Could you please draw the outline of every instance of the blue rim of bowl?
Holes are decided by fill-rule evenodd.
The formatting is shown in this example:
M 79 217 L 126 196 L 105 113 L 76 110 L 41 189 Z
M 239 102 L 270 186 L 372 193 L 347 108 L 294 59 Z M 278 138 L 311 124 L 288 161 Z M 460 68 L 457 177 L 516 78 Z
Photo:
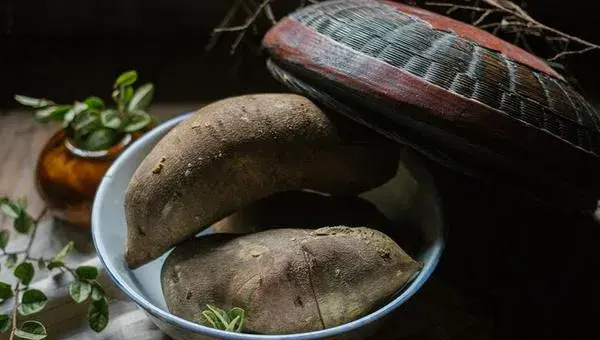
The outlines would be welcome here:
M 112 173 L 117 169 L 144 144 L 151 142 L 155 137 L 168 131 L 194 113 L 185 113 L 160 124 L 133 143 L 114 161 L 102 180 L 94 200 L 92 211 L 92 235 L 97 254 L 108 275 L 117 286 L 124 293 L 140 307 L 153 316 L 182 329 L 197 333 L 214 337 L 243 340 L 280 339 L 294 340 L 303 339 L 318 339 L 343 334 L 360 328 L 374 322 L 390 313 L 405 302 L 417 292 L 428 280 L 437 266 L 441 256 L 444 246 L 442 233 L 443 225 L 438 230 L 438 236 L 431 246 L 428 258 L 424 266 L 417 276 L 409 283 L 397 297 L 379 309 L 356 320 L 334 327 L 316 331 L 301 333 L 274 335 L 267 335 L 227 332 L 197 324 L 174 315 L 162 309 L 155 306 L 145 298 L 128 287 L 114 267 L 104 260 L 105 249 L 103 244 L 99 240 L 100 217 L 98 211 Z M 443 216 L 438 196 L 434 198 L 438 201 L 436 207 L 438 216 Z

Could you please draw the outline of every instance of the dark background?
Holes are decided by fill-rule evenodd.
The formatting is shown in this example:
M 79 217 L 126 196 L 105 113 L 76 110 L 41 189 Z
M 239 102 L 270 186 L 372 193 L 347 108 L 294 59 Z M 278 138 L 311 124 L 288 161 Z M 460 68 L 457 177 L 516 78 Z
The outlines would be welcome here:
M 92 94 L 108 99 L 112 82 L 117 73 L 130 69 L 138 70 L 141 80 L 154 82 L 157 90 L 156 102 L 202 102 L 246 92 L 282 90 L 266 73 L 263 59 L 245 51 L 234 56 L 228 54 L 229 40 L 224 40 L 215 51 L 207 53 L 203 50 L 209 31 L 216 25 L 230 5 L 231 1 L 181 0 L 52 0 L 0 0 L 0 110 L 14 107 L 12 97 L 15 93 L 47 97 L 59 102 L 66 102 Z M 442 192 L 447 223 L 448 247 L 436 275 L 461 291 L 475 315 L 484 323 L 491 323 L 491 338 L 503 339 L 598 338 L 596 308 L 600 301 L 600 280 L 596 272 L 600 264 L 599 248 L 600 228 L 590 216 L 565 214 L 538 207 L 501 188 L 474 182 L 431 165 Z M 594 26 L 597 20 L 596 1 L 530 0 L 527 10 L 542 22 L 594 42 L 600 42 L 600 31 Z M 600 51 L 570 58 L 568 65 L 588 97 L 599 98 L 598 86 Z M 279 0 L 283 7 L 295 6 L 297 1 Z
M 266 73 L 263 59 L 255 57 L 246 49 L 231 57 L 227 51 L 234 35 L 228 35 L 210 54 L 203 51 L 210 30 L 217 25 L 231 4 L 232 0 L 87 0 L 0 0 L 0 74 L 2 78 L 0 85 L 0 109 L 15 105 L 11 95 L 18 93 L 54 98 L 58 101 L 69 101 L 92 93 L 109 97 L 108 88 L 117 72 L 132 68 L 139 71 L 141 79 L 154 82 L 157 88 L 157 101 L 196 101 L 227 96 L 233 93 L 273 89 L 275 85 Z M 569 33 L 600 43 L 600 30 L 592 28 L 597 18 L 597 1 L 579 0 L 529 0 L 526 8 L 540 21 Z M 570 71 L 579 79 L 584 94 L 595 99 L 600 69 L 597 65 L 600 52 L 592 52 L 585 55 L 570 57 L 567 61 Z M 300 0 L 278 0 L 274 2 L 275 15 L 279 17 L 299 4 Z

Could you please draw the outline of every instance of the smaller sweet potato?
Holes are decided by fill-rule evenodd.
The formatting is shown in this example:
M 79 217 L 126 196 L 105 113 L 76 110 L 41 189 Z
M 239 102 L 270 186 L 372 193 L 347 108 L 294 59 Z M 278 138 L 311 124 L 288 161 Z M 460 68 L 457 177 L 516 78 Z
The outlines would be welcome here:
M 300 190 L 296 191 L 287 191 L 271 195 L 252 203 L 212 225 L 214 233 L 230 233 L 243 234 L 262 231 L 269 229 L 280 228 L 315 229 L 331 226 L 342 225 L 350 227 L 358 227 L 365 226 L 374 228 L 396 240 L 401 247 L 410 253 L 416 253 L 422 243 L 422 235 L 410 225 L 391 220 L 372 203 L 368 200 L 357 196 L 335 196 L 309 191 Z
M 239 306 L 246 311 L 245 332 L 268 334 L 284 334 L 328 328 L 354 320 L 368 313 L 389 299 L 404 286 L 422 265 L 410 257 L 391 239 L 381 232 L 369 228 L 327 227 L 315 230 L 293 229 L 274 229 L 245 235 L 225 234 L 214 234 L 187 241 L 177 246 L 167 259 L 162 270 L 161 280 L 164 296 L 171 313 L 200 324 L 208 325 L 201 313 L 208 303 L 226 309 Z
M 342 225 L 350 227 L 371 226 L 383 226 L 389 224 L 389 220 L 369 201 L 356 196 L 336 196 L 310 191 L 294 190 L 274 194 L 253 202 L 227 217 L 212 225 L 214 233 L 248 233 L 261 231 L 274 228 L 310 228 L 315 229 L 328 226 Z

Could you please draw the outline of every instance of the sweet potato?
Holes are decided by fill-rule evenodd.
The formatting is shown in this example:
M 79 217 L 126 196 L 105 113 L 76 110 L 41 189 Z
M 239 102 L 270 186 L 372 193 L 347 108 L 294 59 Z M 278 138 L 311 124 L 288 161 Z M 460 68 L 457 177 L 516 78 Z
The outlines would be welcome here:
M 350 227 L 369 226 L 377 226 L 388 230 L 388 225 L 393 224 L 372 203 L 362 198 L 354 196 L 333 196 L 320 193 L 305 191 L 286 191 L 271 195 L 254 202 L 212 225 L 213 233 L 238 233 L 242 234 L 261 231 L 276 228 L 298 228 L 303 229 L 342 225 Z
M 340 120 L 324 113 L 305 97 L 289 94 L 262 94 L 227 98 L 205 107 L 170 131 L 144 159 L 134 174 L 125 192 L 125 208 L 127 223 L 127 239 L 125 259 L 130 268 L 135 268 L 156 258 L 173 246 L 250 203 L 274 193 L 293 189 L 309 189 L 339 195 L 353 195 L 381 185 L 394 176 L 398 168 L 399 152 L 397 145 L 360 129 L 346 120 Z
M 368 228 L 328 227 L 315 230 L 295 229 L 274 229 L 245 235 L 225 234 L 214 234 L 197 238 L 178 245 L 168 257 L 162 269 L 161 278 L 164 296 L 171 313 L 200 324 L 208 325 L 201 313 L 209 303 L 226 309 L 234 307 L 244 308 L 246 316 L 244 331 L 265 334 L 283 334 L 310 331 L 332 327 L 351 321 L 368 313 L 384 303 L 403 287 L 422 265 L 410 257 L 391 239 L 381 232 Z
M 421 233 L 406 221 L 402 223 L 387 218 L 373 203 L 361 197 L 351 196 L 334 196 L 307 191 L 288 191 L 274 194 L 254 202 L 212 225 L 213 233 L 230 233 L 243 234 L 278 228 L 316 229 L 329 226 L 342 225 L 350 227 L 359 227 L 364 226 L 376 229 L 391 237 L 404 249 L 410 253 L 418 253 L 423 242 Z

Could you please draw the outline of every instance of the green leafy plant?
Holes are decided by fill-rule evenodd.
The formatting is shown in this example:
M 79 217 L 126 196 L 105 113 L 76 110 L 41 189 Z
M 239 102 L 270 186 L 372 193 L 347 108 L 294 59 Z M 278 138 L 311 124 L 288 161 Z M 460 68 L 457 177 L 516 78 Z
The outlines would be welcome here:
M 236 307 L 231 308 L 228 312 L 213 305 L 207 304 L 207 308 L 202 313 L 206 320 L 210 323 L 212 327 L 217 329 L 234 332 L 241 332 L 243 327 L 244 321 L 245 312 L 242 308 Z
M 112 146 L 122 139 L 125 134 L 141 130 L 149 126 L 152 122 L 152 117 L 146 112 L 154 96 L 154 86 L 150 83 L 143 84 L 134 90 L 133 86 L 137 80 L 138 76 L 136 71 L 131 70 L 123 73 L 117 77 L 113 85 L 112 97 L 117 107 L 108 107 L 100 97 L 91 96 L 82 101 L 75 101 L 72 105 L 58 104 L 45 98 L 34 98 L 21 95 L 14 95 L 15 100 L 21 104 L 34 109 L 36 120 L 43 123 L 56 122 L 61 123 L 68 135 L 78 148 L 91 151 L 103 150 Z
M 88 319 L 90 328 L 97 332 L 101 332 L 108 325 L 108 302 L 105 296 L 104 290 L 97 280 L 99 273 L 98 268 L 91 266 L 81 266 L 73 268 L 65 264 L 65 259 L 74 247 L 74 243 L 70 242 L 59 252 L 51 258 L 38 258 L 31 256 L 30 252 L 35 239 L 38 225 L 41 218 L 45 215 L 46 209 L 35 219 L 27 213 L 27 200 L 23 198 L 14 200 L 0 196 L 0 209 L 5 215 L 13 220 L 13 227 L 15 233 L 29 236 L 26 248 L 18 251 L 7 251 L 7 247 L 11 238 L 11 232 L 7 229 L 0 230 L 0 258 L 4 258 L 4 267 L 12 271 L 14 276 L 19 280 L 13 285 L 0 281 L 0 304 L 5 303 L 12 298 L 13 302 L 12 315 L 0 314 L 0 333 L 9 333 L 9 339 L 18 338 L 33 340 L 39 340 L 47 338 L 47 333 L 43 324 L 37 321 L 30 320 L 23 322 L 19 325 L 18 316 L 28 316 L 38 313 L 44 309 L 48 301 L 47 296 L 42 291 L 29 287 L 37 270 L 58 271 L 71 275 L 73 280 L 68 287 L 69 294 L 76 303 L 83 303 L 89 300 Z

